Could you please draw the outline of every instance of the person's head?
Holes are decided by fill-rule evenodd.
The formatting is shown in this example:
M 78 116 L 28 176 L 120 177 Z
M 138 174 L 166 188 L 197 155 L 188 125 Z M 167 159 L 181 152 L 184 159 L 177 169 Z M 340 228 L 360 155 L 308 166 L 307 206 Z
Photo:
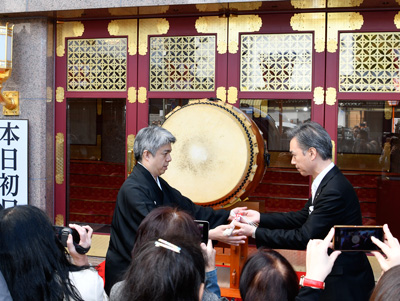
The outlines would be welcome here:
M 299 290 L 298 279 L 296 273 L 290 263 L 280 254 L 274 250 L 266 249 L 259 249 L 256 253 L 249 257 L 243 268 L 240 279 L 240 290 L 241 298 L 245 301 L 281 300 L 295 300 Z
M 150 126 L 139 130 L 135 139 L 133 148 L 136 161 L 141 162 L 150 172 L 155 177 L 159 176 L 166 171 L 168 164 L 171 160 L 170 151 L 171 153 L 171 143 L 175 143 L 176 139 L 168 130 L 158 126 Z
M 132 260 L 130 272 L 121 291 L 122 295 L 121 300 L 128 300 L 145 301 L 149 300 L 170 301 L 186 301 L 200 300 L 204 286 L 205 278 L 205 264 L 200 244 L 181 238 L 172 238 L 167 241 L 181 248 L 179 253 L 163 247 L 157 247 L 154 240 L 142 244 Z
M 391 268 L 382 275 L 374 289 L 370 301 L 383 301 L 398 300 L 400 293 L 400 281 L 399 283 L 400 275 L 400 265 Z
M 64 296 L 68 296 L 76 300 L 81 300 L 79 294 L 71 283 L 68 276 L 70 271 L 74 268 L 69 262 L 64 248 L 56 236 L 51 223 L 47 216 L 43 211 L 36 207 L 28 205 L 23 205 L 5 209 L 0 211 L 0 269 L 6 281 L 11 295 L 14 300 L 63 300 Z
M 289 131 L 290 143 L 290 150 L 292 157 L 291 163 L 296 166 L 299 172 L 304 176 L 315 174 L 316 165 L 321 161 L 317 159 L 328 162 L 332 159 L 332 143 L 329 135 L 321 125 L 315 122 L 307 122 L 296 127 Z
M 187 237 L 193 240 L 199 244 L 201 243 L 201 238 L 199 229 L 192 216 L 184 211 L 177 208 L 169 207 L 159 207 L 152 210 L 143 220 L 139 226 L 137 233 L 132 255 L 133 258 L 139 247 L 150 240 L 155 240 L 161 237 L 166 237 L 168 238 L 172 236 L 183 237 Z

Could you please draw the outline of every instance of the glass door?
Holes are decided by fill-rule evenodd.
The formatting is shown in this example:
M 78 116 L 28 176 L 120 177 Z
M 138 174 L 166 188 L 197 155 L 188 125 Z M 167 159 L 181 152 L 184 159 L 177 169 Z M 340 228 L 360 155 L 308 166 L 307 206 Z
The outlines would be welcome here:
M 102 232 L 109 233 L 109 225 L 111 224 L 117 193 L 125 178 L 125 99 L 67 99 L 67 203 L 69 223 L 83 223 L 91 225 L 95 232 Z

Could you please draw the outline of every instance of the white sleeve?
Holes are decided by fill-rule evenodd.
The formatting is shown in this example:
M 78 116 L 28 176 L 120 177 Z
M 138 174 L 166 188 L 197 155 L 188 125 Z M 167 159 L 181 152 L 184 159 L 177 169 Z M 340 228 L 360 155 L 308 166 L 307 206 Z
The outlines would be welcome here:
M 108 298 L 104 290 L 104 284 L 103 279 L 99 276 L 97 271 L 93 269 L 80 270 L 82 271 L 72 272 L 69 273 L 71 281 L 77 289 L 81 295 L 82 299 L 86 301 L 107 301 Z

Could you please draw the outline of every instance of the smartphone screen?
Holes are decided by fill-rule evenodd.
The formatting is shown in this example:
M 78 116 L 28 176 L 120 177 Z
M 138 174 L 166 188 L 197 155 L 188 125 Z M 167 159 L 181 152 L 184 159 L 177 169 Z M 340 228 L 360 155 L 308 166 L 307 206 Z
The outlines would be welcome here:
M 195 220 L 199 228 L 201 235 L 201 241 L 205 243 L 206 245 L 208 242 L 208 238 L 209 226 L 209 222 L 207 221 L 199 220 Z
M 334 247 L 335 250 L 348 251 L 363 251 L 367 252 L 371 251 L 380 250 L 371 240 L 371 235 L 383 241 L 383 230 L 382 226 L 335 226 Z

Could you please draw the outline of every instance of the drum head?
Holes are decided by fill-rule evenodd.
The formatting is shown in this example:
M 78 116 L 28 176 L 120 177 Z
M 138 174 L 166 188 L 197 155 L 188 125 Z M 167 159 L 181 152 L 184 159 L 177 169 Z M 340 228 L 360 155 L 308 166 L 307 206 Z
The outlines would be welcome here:
M 211 102 L 203 99 L 202 101 L 192 101 L 188 105 L 177 108 L 167 116 L 163 126 L 175 136 L 177 140 L 172 146 L 172 160 L 169 164 L 168 169 L 163 177 L 171 186 L 177 189 L 184 195 L 190 198 L 195 203 L 205 205 L 223 205 L 237 199 L 245 190 L 245 185 L 252 177 L 256 164 L 258 151 L 257 140 L 251 129 L 252 125 L 248 119 L 240 110 L 221 102 Z

